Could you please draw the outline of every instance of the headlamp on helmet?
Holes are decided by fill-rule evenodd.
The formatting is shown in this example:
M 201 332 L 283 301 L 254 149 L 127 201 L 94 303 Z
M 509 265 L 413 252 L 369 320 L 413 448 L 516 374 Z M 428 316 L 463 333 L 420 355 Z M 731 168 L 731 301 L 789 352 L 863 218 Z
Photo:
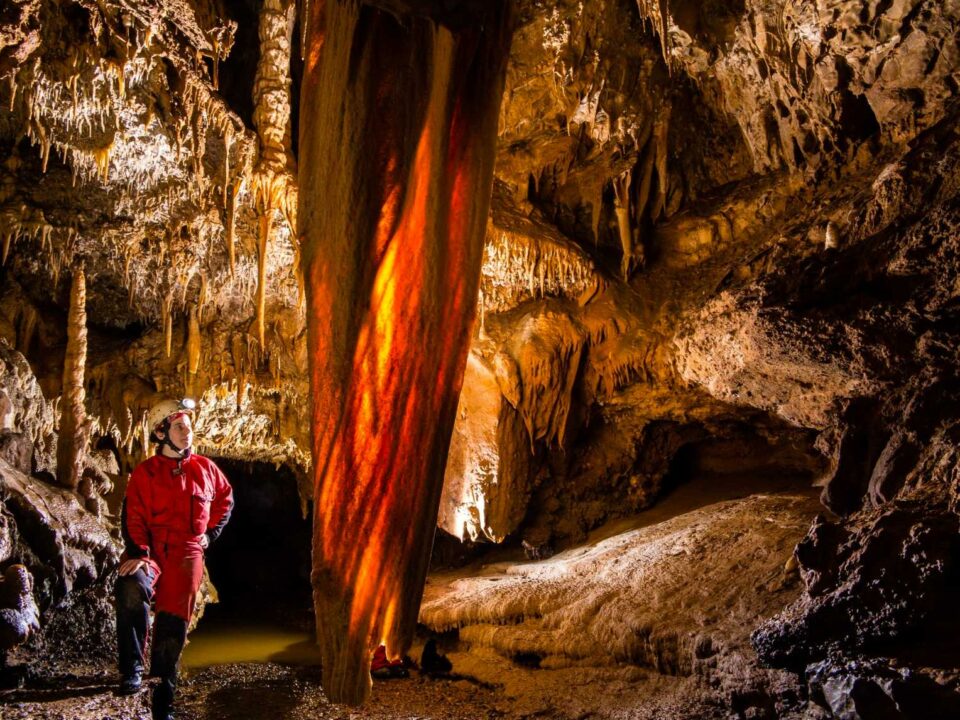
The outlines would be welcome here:
M 183 398 L 179 400 L 169 399 L 163 400 L 153 406 L 147 413 L 147 426 L 150 431 L 150 441 L 154 443 L 162 442 L 156 433 L 161 432 L 166 435 L 173 419 L 179 415 L 192 413 L 196 408 L 196 402 L 191 398 Z

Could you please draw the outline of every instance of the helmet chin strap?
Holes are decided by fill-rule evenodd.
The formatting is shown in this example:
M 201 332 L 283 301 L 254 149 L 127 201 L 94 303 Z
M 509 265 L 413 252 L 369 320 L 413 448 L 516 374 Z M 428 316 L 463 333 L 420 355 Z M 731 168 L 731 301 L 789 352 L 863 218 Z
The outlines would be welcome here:
M 169 433 L 165 433 L 164 436 L 163 443 L 173 450 L 180 458 L 182 460 L 189 458 L 192 453 L 191 447 L 187 447 L 182 449 L 176 446 L 169 438 Z

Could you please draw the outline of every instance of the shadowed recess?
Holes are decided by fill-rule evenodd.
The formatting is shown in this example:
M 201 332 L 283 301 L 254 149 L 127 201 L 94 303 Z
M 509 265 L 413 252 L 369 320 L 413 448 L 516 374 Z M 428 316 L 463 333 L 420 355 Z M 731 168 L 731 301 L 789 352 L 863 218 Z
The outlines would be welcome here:
M 473 322 L 492 177 L 498 113 L 509 43 L 509 12 L 506 2 L 489 3 L 470 25 L 455 32 L 425 16 L 402 17 L 351 2 L 314 3 L 308 17 L 300 140 L 301 234 L 307 295 L 315 496 L 312 578 L 325 691 L 332 701 L 357 704 L 369 694 L 369 652 L 382 641 L 394 657 L 410 646 L 432 544 L 445 463 Z

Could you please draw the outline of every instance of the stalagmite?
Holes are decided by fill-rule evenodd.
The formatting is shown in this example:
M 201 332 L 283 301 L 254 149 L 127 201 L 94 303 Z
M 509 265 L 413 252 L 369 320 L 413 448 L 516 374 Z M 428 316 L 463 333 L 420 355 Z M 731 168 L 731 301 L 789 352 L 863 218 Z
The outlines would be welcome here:
M 73 489 L 78 488 L 83 462 L 83 451 L 86 443 L 88 429 L 84 404 L 85 396 L 84 377 L 87 349 L 86 308 L 86 288 L 84 271 L 78 268 L 73 274 L 67 323 L 67 343 L 63 374 L 63 386 L 57 456 L 57 480 L 60 485 Z
M 411 642 L 434 534 L 445 463 L 474 316 L 493 171 L 498 114 L 509 42 L 509 3 L 500 1 L 471 5 L 474 16 L 450 29 L 441 18 L 396 16 L 358 3 L 334 1 L 313 3 L 308 20 L 300 125 L 300 229 L 306 286 L 315 497 L 312 577 L 325 692 L 332 702 L 361 703 L 369 693 L 369 652 L 383 641 L 391 658 L 403 653 Z

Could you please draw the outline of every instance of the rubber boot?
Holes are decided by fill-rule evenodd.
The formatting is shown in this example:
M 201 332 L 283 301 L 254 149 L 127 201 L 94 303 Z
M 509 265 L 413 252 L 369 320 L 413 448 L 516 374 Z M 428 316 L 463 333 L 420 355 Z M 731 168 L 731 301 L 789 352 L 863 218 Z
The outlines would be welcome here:
M 134 694 L 140 690 L 144 666 L 144 651 L 149 623 L 149 606 L 152 593 L 151 578 L 142 568 L 132 575 L 118 577 L 115 586 L 115 598 L 117 626 L 118 667 L 121 675 L 121 680 L 118 692 L 125 695 Z
M 152 703 L 152 720 L 172 720 L 177 680 L 177 665 L 186 640 L 187 630 L 187 620 L 168 613 L 161 612 L 156 615 L 154 626 L 154 637 L 151 656 L 151 675 L 161 679 L 153 692 Z

